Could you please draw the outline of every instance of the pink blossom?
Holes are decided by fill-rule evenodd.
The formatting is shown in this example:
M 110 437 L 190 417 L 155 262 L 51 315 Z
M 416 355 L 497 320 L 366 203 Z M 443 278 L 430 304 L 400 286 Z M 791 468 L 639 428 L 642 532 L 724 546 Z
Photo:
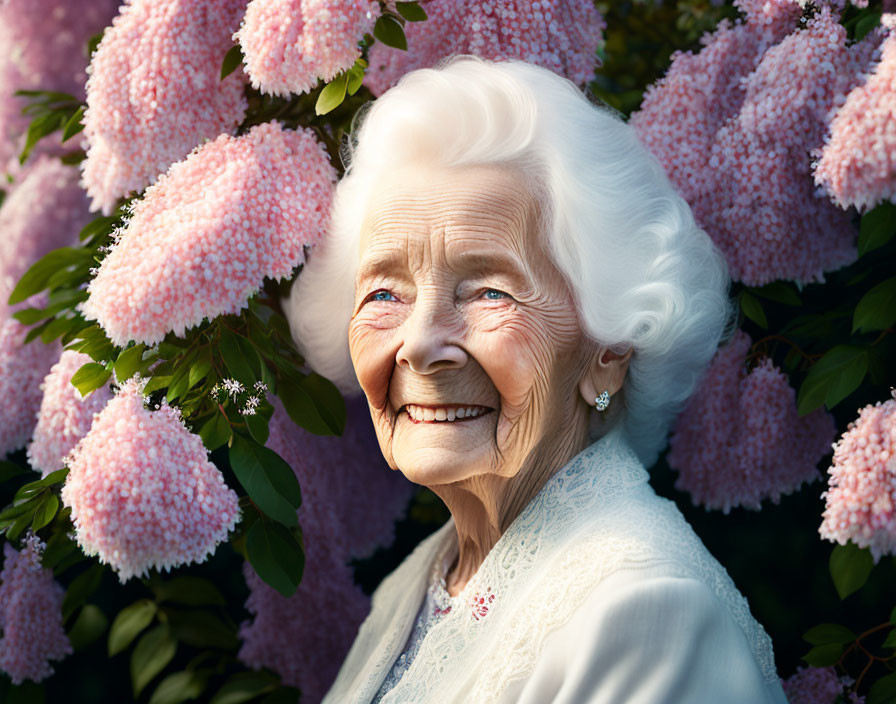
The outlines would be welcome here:
M 884 201 L 896 201 L 896 33 L 891 32 L 882 44 L 880 60 L 862 84 L 852 90 L 832 119 L 830 136 L 820 153 L 821 158 L 815 166 L 815 183 L 824 187 L 838 205 L 845 208 L 851 205 L 863 210 L 871 208 Z M 896 25 L 896 15 L 884 15 L 884 22 Z
M 326 154 L 309 129 L 284 130 L 277 122 L 258 125 L 239 137 L 223 135 L 192 152 L 185 160 L 173 165 L 145 194 L 133 209 L 133 216 L 119 236 L 120 241 L 102 263 L 88 290 L 91 296 L 80 306 L 86 318 L 98 320 L 114 343 L 123 346 L 131 339 L 153 345 L 171 331 L 181 336 L 186 329 L 225 313 L 238 313 L 266 278 L 287 278 L 304 259 L 303 247 L 316 244 L 326 228 L 335 173 Z
M 850 541 L 863 548 L 868 547 L 876 563 L 882 555 L 896 553 L 896 390 L 893 390 L 893 399 L 860 408 L 858 418 L 848 424 L 847 428 L 835 445 L 832 465 L 828 470 L 828 488 L 821 496 L 827 500 L 819 532 L 822 537 L 842 545 Z
M 758 510 L 766 497 L 777 503 L 781 495 L 796 491 L 802 484 L 821 478 L 816 464 L 830 448 L 836 429 L 832 416 L 821 408 L 802 418 L 798 418 L 794 392 L 785 375 L 765 357 L 748 374 L 743 366 L 751 341 L 745 332 L 738 330 L 731 342 L 719 349 L 696 392 L 676 422 L 667 459 L 670 467 L 680 472 L 675 487 L 690 493 L 694 503 L 709 509 L 720 509 L 725 513 L 737 506 Z
M 244 641 L 238 657 L 251 667 L 269 667 L 280 674 L 284 682 L 301 688 L 310 701 L 319 701 L 330 686 L 369 608 L 369 600 L 354 583 L 347 561 L 352 557 L 367 557 L 378 546 L 392 544 L 395 522 L 406 508 L 415 486 L 389 467 L 382 458 L 365 399 L 348 400 L 346 429 L 342 437 L 316 436 L 294 425 L 276 398 L 268 445 L 289 463 L 299 479 L 304 502 L 298 512 L 306 549 L 306 563 L 303 579 L 295 595 L 287 599 L 262 582 L 247 565 L 244 570 L 251 593 L 245 605 L 254 618 L 241 626 L 240 636 Z
M 835 668 L 831 666 L 821 668 L 819 667 L 797 667 L 796 672 L 787 679 L 782 681 L 782 686 L 790 704 L 833 704 L 837 697 L 843 690 L 843 685 L 837 675 Z M 849 701 L 853 704 L 864 704 L 864 698 L 852 695 Z
M 798 17 L 783 3 L 743 3 L 748 15 L 747 23 L 721 23 L 716 32 L 703 38 L 705 48 L 697 55 L 677 52 L 665 77 L 647 91 L 641 108 L 630 120 L 642 140 L 655 154 L 693 210 L 698 221 L 725 253 L 732 277 L 755 286 L 781 278 L 823 282 L 824 273 L 855 260 L 854 233 L 849 217 L 813 190 L 809 155 L 823 142 L 829 110 L 855 85 L 874 39 L 847 48 L 845 31 L 829 7 L 823 7 L 801 28 L 784 37 Z
M 434 66 L 440 59 L 453 54 L 472 54 L 491 60 L 520 59 L 545 67 L 581 85 L 591 81 L 600 62 L 596 54 L 601 42 L 605 21 L 590 0 L 550 1 L 512 0 L 433 0 L 423 5 L 429 18 L 422 22 L 408 22 L 404 28 L 408 46 L 407 52 L 375 42 L 369 52 L 369 66 L 364 81 L 377 96 L 395 84 L 401 76 L 412 70 Z
M 59 660 L 72 653 L 72 647 L 63 628 L 62 607 L 65 591 L 53 578 L 52 569 L 41 567 L 41 553 L 45 546 L 35 535 L 29 535 L 21 551 L 15 550 L 9 542 L 5 542 L 3 570 L 0 574 L 0 630 L 4 634 L 0 640 L 0 668 L 10 676 L 14 685 L 19 685 L 26 679 L 38 682 L 50 676 L 54 671 L 48 660 Z
M 78 172 L 76 168 L 62 164 L 58 159 L 41 155 L 26 164 L 0 207 L 0 277 L 9 276 L 15 282 L 41 257 L 56 248 L 77 244 L 79 231 L 90 219 L 87 199 L 78 184 Z
M 373 32 L 373 26 L 380 13 L 379 3 L 366 0 L 253 0 L 249 4 L 239 30 L 233 37 L 239 40 L 243 53 L 245 68 L 254 87 L 266 93 L 287 96 L 291 93 L 304 93 L 314 88 L 320 79 L 328 82 L 339 73 L 351 67 L 360 55 L 359 42 L 365 33 Z
M 62 467 L 62 460 L 90 429 L 95 415 L 102 411 L 112 394 L 108 383 L 84 397 L 71 382 L 72 376 L 85 364 L 93 361 L 88 355 L 66 349 L 40 385 L 43 395 L 32 439 L 27 449 L 28 460 L 33 468 L 44 476 Z
M 41 382 L 62 352 L 58 339 L 47 345 L 38 338 L 24 345 L 24 340 L 30 329 L 11 316 L 20 307 L 45 305 L 45 298 L 34 297 L 12 308 L 5 303 L 16 281 L 10 276 L 0 276 L 0 458 L 25 446 L 32 434 L 42 399 Z
M 106 26 L 117 12 L 118 0 L 4 0 L 0 5 L 0 170 L 22 149 L 29 118 L 20 113 L 28 101 L 12 94 L 17 90 L 48 90 L 66 92 L 83 101 L 88 59 L 87 41 Z
M 101 562 L 110 564 L 122 583 L 134 576 L 145 575 L 150 568 L 165 569 L 192 562 L 202 562 L 228 534 L 239 518 L 238 496 L 225 485 L 222 474 L 208 459 L 202 440 L 187 429 L 178 411 L 164 403 L 154 413 L 145 409 L 142 389 L 146 381 L 136 376 L 123 383 L 119 392 L 96 418 L 90 430 L 64 460 L 70 470 L 61 492 L 63 503 L 71 508 L 76 540 L 87 555 L 98 555 Z
M 118 197 L 143 189 L 172 164 L 184 158 L 195 146 L 224 132 L 232 133 L 243 119 L 248 105 L 244 95 L 245 76 L 237 70 L 222 81 L 219 70 L 248 0 L 130 0 L 121 6 L 121 11 L 105 34 L 87 69 L 87 107 L 84 118 L 87 157 L 83 164 L 83 184 L 93 202 L 93 208 L 110 214 Z

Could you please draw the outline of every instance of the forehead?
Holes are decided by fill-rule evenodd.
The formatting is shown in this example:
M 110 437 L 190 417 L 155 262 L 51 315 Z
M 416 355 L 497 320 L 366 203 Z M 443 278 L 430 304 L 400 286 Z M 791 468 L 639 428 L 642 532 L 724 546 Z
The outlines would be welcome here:
M 439 239 L 449 255 L 452 249 L 465 248 L 478 242 L 485 246 L 504 245 L 522 254 L 533 245 L 538 204 L 521 174 L 514 168 L 495 165 L 481 165 L 449 168 L 440 168 L 412 165 L 395 170 L 377 183 L 372 193 L 360 233 L 360 254 L 362 258 L 371 251 L 424 240 Z

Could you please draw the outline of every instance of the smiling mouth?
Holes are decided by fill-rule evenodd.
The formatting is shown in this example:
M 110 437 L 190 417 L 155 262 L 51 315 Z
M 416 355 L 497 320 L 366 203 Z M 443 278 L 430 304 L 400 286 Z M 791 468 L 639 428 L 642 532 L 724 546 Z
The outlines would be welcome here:
M 469 405 L 458 405 L 424 406 L 413 404 L 406 404 L 399 409 L 399 413 L 405 412 L 413 423 L 441 423 L 470 421 L 494 411 L 491 407 L 473 404 Z

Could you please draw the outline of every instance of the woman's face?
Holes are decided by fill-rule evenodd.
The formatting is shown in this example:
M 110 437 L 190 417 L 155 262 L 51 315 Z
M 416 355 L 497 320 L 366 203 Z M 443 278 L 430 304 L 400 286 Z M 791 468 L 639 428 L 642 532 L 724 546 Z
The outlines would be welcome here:
M 595 349 L 581 331 L 571 291 L 541 245 L 535 228 L 538 205 L 515 170 L 496 166 L 471 166 L 454 169 L 405 168 L 378 184 L 362 228 L 360 258 L 349 337 L 351 355 L 359 382 L 367 397 L 382 451 L 391 468 L 401 470 L 411 481 L 426 485 L 447 484 L 485 473 L 513 476 L 533 451 L 547 452 L 585 426 L 588 408 L 578 394 L 578 384 Z

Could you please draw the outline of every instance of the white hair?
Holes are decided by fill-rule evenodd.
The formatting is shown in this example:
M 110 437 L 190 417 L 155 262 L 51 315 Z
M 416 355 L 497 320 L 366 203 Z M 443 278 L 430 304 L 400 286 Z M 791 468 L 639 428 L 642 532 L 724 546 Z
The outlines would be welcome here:
M 688 204 L 678 194 L 658 162 L 638 140 L 633 129 L 608 106 L 591 103 L 574 83 L 538 66 L 519 61 L 494 62 L 467 55 L 449 57 L 436 68 L 412 71 L 356 116 L 351 140 L 342 147 L 347 170 L 335 189 L 329 236 L 312 252 L 283 304 L 294 339 L 309 365 L 348 393 L 360 391 L 349 354 L 348 330 L 354 299 L 354 282 L 360 257 L 359 237 L 372 189 L 379 176 L 414 161 L 446 167 L 505 163 L 518 168 L 542 203 L 542 235 L 556 267 L 564 274 L 576 300 L 584 333 L 618 353 L 634 348 L 621 394 L 614 395 L 616 418 L 642 462 L 649 468 L 667 443 L 670 426 L 695 389 L 718 346 L 735 331 L 727 265 L 718 248 L 696 224 Z

